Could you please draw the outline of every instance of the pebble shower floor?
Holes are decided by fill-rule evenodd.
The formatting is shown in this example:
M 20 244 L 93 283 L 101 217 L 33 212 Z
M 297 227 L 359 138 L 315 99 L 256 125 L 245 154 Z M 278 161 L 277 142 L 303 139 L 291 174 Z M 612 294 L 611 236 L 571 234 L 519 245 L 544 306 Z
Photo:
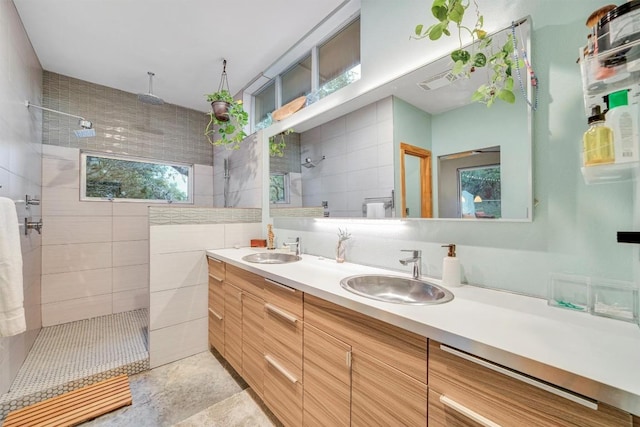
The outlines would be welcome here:
M 119 374 L 132 375 L 149 369 L 148 336 L 148 310 L 142 309 L 42 328 L 22 367 L 19 371 L 8 393 L 0 396 L 0 422 L 4 419 L 9 412 L 76 389 Z

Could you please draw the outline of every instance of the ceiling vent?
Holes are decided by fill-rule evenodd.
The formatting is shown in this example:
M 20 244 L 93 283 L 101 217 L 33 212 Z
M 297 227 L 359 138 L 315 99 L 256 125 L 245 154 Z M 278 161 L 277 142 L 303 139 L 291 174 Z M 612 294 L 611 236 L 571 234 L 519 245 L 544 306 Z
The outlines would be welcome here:
M 422 89 L 426 91 L 438 89 L 442 87 L 446 86 L 459 79 L 461 77 L 458 75 L 454 75 L 450 70 L 446 70 L 423 81 L 418 84 Z

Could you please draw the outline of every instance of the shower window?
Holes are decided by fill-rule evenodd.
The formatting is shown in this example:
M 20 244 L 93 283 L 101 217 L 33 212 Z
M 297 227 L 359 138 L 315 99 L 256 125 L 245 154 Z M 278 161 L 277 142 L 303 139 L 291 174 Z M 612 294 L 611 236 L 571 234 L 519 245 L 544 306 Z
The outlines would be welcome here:
M 81 152 L 81 200 L 137 201 L 177 203 L 192 203 L 193 185 L 193 165 L 167 162 L 125 156 L 109 155 L 99 153 Z
M 288 204 L 289 202 L 290 182 L 288 173 L 270 173 L 270 203 L 275 204 Z

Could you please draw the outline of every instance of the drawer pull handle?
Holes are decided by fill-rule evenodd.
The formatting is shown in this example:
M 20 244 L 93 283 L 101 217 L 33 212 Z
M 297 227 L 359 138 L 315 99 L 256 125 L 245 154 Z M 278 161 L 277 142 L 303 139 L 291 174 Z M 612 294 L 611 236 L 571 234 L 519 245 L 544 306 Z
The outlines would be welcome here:
M 295 293 L 296 291 L 296 289 L 290 287 L 279 283 L 267 278 L 263 279 L 268 283 L 272 284 L 285 290 Z
M 588 399 L 575 394 L 552 386 L 532 378 L 494 364 L 468 354 L 442 344 L 441 343 L 440 349 L 446 352 L 457 356 L 512 378 L 559 396 L 594 410 L 598 410 L 598 406 L 597 402 Z
M 210 308 L 208 309 L 210 313 L 214 315 L 218 320 L 222 320 L 223 319 L 222 316 L 221 316 L 212 309 Z
M 455 401 L 443 395 L 441 395 L 439 399 L 442 404 L 467 417 L 468 418 L 485 427 L 501 427 L 500 425 L 490 420 Z
M 210 277 L 219 282 L 223 282 L 223 279 L 216 276 L 212 274 L 209 274 Z
M 208 259 L 217 263 L 223 263 L 223 262 L 215 258 L 211 257 L 207 257 Z
M 296 323 L 297 322 L 297 318 L 280 309 L 273 305 L 268 303 L 265 304 L 265 309 L 287 320 L 292 323 Z
M 265 354 L 264 358 L 268 364 L 269 364 L 273 367 L 278 371 L 292 383 L 294 384 L 298 382 L 297 378 L 291 374 L 275 360 L 270 356 Z

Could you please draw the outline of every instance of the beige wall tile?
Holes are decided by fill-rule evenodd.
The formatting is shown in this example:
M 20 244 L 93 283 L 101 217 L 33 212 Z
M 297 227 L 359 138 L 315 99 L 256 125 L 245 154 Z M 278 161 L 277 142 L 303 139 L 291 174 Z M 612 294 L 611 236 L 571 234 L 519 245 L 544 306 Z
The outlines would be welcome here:
M 224 224 L 191 224 L 189 225 L 174 225 L 150 226 L 150 245 L 151 253 L 168 253 L 185 251 L 200 250 L 219 247 L 224 244 Z
M 207 300 L 208 284 L 201 284 L 203 285 L 190 286 L 158 292 L 152 292 L 150 295 L 150 303 L 153 309 L 150 313 L 150 321 L 149 326 L 150 330 L 155 330 L 207 316 Z
M 116 241 L 145 240 L 149 240 L 149 233 L 148 216 L 113 216 L 113 240 Z
M 43 326 L 49 326 L 110 314 L 112 313 L 112 295 L 108 294 L 75 299 L 52 303 L 42 304 L 42 318 Z
M 200 284 L 207 283 L 208 279 L 208 275 L 205 251 L 201 251 L 170 253 L 172 254 L 151 254 L 150 258 L 150 292 L 155 292 Z M 152 306 L 152 311 L 156 308 Z
M 155 204 L 151 204 L 140 202 L 121 202 L 113 201 L 113 216 L 148 216 L 148 206 L 155 206 Z M 166 206 L 166 204 L 162 204 L 161 206 Z
M 66 245 L 47 245 L 42 247 L 42 274 L 48 274 L 106 268 L 112 267 L 112 243 L 107 243 L 68 244 Z
M 149 293 L 147 288 L 137 289 L 120 292 L 113 292 L 113 313 L 116 313 L 150 307 L 149 306 Z
M 111 202 L 105 202 L 101 201 L 97 202 L 80 201 L 78 188 L 54 187 L 43 187 L 42 194 L 42 212 L 44 216 L 111 216 L 113 211 Z
M 224 243 L 224 248 L 230 248 L 236 245 L 245 246 L 250 246 L 250 240 L 253 239 L 259 238 L 263 235 L 262 224 L 260 223 L 246 223 L 242 224 L 224 224 L 225 229 L 224 236 L 225 236 Z M 209 247 L 206 249 L 214 249 L 218 247 Z M 281 238 L 280 241 L 284 241 Z
M 61 160 L 49 158 L 42 158 L 42 186 L 54 187 L 79 188 L 79 170 L 78 161 Z
M 72 148 L 53 145 L 47 144 L 43 144 L 43 150 L 42 152 L 43 158 L 47 158 L 51 159 L 73 161 L 78 162 L 80 155 L 78 148 Z
M 113 270 L 113 292 L 118 292 L 139 289 L 149 289 L 149 264 L 144 264 L 142 265 L 114 267 Z
M 113 267 L 147 264 L 149 263 L 149 240 L 141 240 L 139 241 L 135 241 L 113 242 Z
M 92 296 L 110 294 L 112 291 L 112 268 L 104 268 L 106 269 L 89 270 L 64 273 L 48 274 L 42 275 L 42 303 L 50 303 Z
M 153 368 L 208 350 L 207 338 L 208 318 L 203 318 L 156 330 L 149 333 L 150 356 L 150 367 Z
M 111 217 L 77 217 L 53 216 L 48 218 L 42 232 L 42 245 L 50 245 L 80 243 L 112 242 L 112 221 Z

